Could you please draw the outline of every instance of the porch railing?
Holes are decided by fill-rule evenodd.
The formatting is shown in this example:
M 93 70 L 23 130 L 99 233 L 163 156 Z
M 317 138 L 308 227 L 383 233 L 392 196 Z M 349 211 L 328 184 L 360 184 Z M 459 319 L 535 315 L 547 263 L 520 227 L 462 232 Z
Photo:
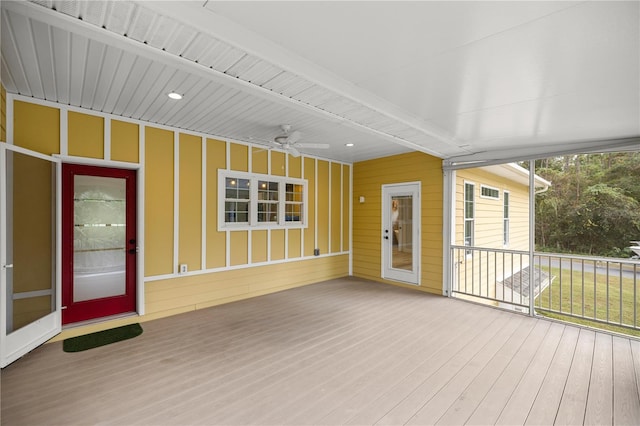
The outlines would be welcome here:
M 488 304 L 529 313 L 531 295 L 533 295 L 535 314 L 574 319 L 578 322 L 596 323 L 640 331 L 640 260 L 571 255 L 536 252 L 533 258 L 533 265 L 529 265 L 529 253 L 524 251 L 461 246 L 453 245 L 451 251 L 452 295 L 481 300 Z

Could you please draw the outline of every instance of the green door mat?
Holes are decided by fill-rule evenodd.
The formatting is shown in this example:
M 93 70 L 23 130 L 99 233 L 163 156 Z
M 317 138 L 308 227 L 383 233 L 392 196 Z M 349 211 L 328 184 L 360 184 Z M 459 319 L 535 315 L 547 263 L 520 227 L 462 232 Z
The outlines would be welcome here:
M 93 333 L 86 335 L 71 338 L 63 340 L 63 350 L 66 352 L 78 352 L 93 348 L 110 344 L 116 342 L 130 339 L 142 334 L 143 330 L 140 324 L 136 323 L 98 332 Z

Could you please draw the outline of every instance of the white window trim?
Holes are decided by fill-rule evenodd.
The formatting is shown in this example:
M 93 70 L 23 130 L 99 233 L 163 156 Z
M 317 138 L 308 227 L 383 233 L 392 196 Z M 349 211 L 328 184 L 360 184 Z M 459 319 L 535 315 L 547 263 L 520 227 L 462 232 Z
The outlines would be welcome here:
M 304 179 L 293 178 L 282 176 L 235 171 L 226 169 L 218 169 L 218 231 L 237 230 L 274 229 L 302 229 L 308 227 L 308 181 Z M 225 222 L 225 209 L 226 189 L 225 187 L 226 179 L 230 178 L 247 179 L 251 181 L 250 189 L 249 208 L 249 223 L 229 223 Z M 258 198 L 258 181 L 277 182 L 279 194 L 278 199 L 278 222 L 258 222 L 257 206 L 259 201 Z M 302 214 L 302 221 L 298 222 L 289 222 L 285 220 L 286 192 L 286 184 L 302 185 L 303 189 Z
M 492 187 L 488 185 L 481 184 L 480 186 L 480 190 L 479 194 L 480 198 L 495 200 L 499 200 L 501 199 L 500 195 L 500 191 L 499 188 Z M 483 188 L 486 188 L 492 190 L 497 191 L 498 194 L 497 197 L 483 195 Z

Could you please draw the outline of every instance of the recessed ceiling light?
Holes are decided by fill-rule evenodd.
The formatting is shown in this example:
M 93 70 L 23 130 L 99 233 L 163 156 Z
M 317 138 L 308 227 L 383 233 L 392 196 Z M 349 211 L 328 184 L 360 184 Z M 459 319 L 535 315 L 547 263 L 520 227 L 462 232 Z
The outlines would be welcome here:
M 183 98 L 184 97 L 180 94 L 175 92 L 172 92 L 168 94 L 168 97 L 172 99 L 179 100 Z
M 353 147 L 354 145 L 354 143 L 346 143 L 345 146 L 348 147 Z

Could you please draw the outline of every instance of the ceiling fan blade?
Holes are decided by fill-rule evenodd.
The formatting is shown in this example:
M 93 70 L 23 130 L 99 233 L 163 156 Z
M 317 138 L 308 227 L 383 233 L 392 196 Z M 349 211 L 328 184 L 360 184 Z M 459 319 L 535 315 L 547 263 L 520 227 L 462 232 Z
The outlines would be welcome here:
M 288 144 L 293 144 L 298 140 L 299 140 L 302 135 L 299 131 L 294 131 L 288 136 L 287 141 Z
M 301 154 L 298 150 L 291 146 L 289 146 L 286 151 L 294 157 L 299 157 Z
M 330 147 L 330 145 L 325 143 L 298 143 L 297 142 L 296 147 L 303 148 L 311 148 L 322 149 L 326 149 Z

